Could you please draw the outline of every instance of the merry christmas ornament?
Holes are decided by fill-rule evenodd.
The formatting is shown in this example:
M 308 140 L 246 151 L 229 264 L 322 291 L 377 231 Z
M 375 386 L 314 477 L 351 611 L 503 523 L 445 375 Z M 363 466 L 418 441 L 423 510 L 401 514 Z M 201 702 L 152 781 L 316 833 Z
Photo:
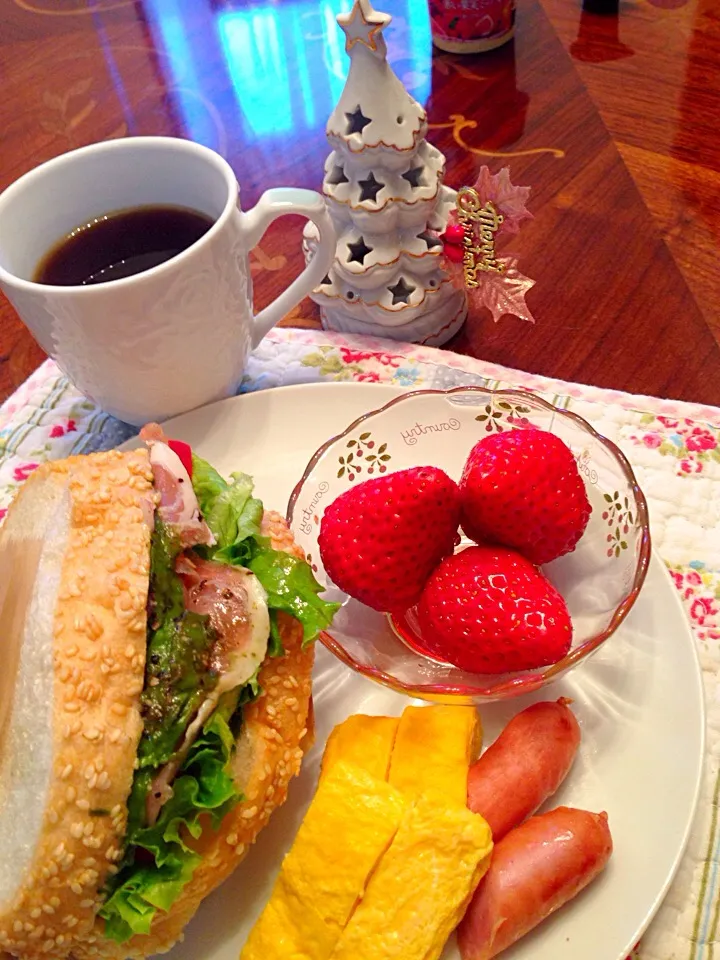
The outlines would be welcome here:
M 516 257 L 498 255 L 496 244 L 504 236 L 516 234 L 523 219 L 532 217 L 525 205 L 531 188 L 512 185 L 507 167 L 493 176 L 487 166 L 483 166 L 473 187 L 463 187 L 457 192 L 455 208 L 449 215 L 447 227 L 440 238 L 443 242 L 446 269 L 456 287 L 466 292 L 471 306 L 477 310 L 483 307 L 488 309 L 496 322 L 506 313 L 531 322 L 535 321 L 525 301 L 525 296 L 535 282 L 518 271 Z
M 311 295 L 320 308 L 324 328 L 441 346 L 459 330 L 468 314 L 465 290 L 453 283 L 447 271 L 443 243 L 440 237 L 455 206 L 455 192 L 444 185 L 445 159 L 441 152 L 426 141 L 427 123 L 425 109 L 411 97 L 388 64 L 383 31 L 392 18 L 374 10 L 368 0 L 355 0 L 351 12 L 337 16 L 351 61 L 348 77 L 339 101 L 327 124 L 327 137 L 333 149 L 326 161 L 323 189 L 338 237 L 335 259 L 325 280 Z M 313 224 L 305 228 L 305 255 L 311 257 L 317 237 Z

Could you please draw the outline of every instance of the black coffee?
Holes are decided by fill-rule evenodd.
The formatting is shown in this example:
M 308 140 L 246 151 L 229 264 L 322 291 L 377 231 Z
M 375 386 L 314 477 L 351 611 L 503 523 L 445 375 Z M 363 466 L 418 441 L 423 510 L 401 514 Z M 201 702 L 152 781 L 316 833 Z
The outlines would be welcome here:
M 110 281 L 140 273 L 166 261 L 188 248 L 207 232 L 214 221 L 205 214 L 182 207 L 155 205 L 114 212 L 97 217 L 88 223 L 79 226 L 55 245 L 40 262 L 33 278 L 36 283 L 58 285 L 84 285 Z

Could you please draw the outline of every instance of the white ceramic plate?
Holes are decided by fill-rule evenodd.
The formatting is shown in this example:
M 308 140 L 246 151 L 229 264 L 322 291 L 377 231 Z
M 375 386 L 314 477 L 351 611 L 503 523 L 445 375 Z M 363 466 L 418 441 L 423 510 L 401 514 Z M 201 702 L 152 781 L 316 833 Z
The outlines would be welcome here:
M 642 593 L 621 629 L 590 660 L 539 694 L 482 709 L 486 745 L 493 741 L 510 717 L 534 700 L 570 696 L 582 728 L 582 744 L 569 778 L 548 806 L 566 804 L 608 813 L 616 851 L 607 870 L 583 895 L 528 936 L 507 957 L 520 960 L 624 960 L 657 909 L 673 877 L 686 844 L 698 796 L 704 749 L 704 721 L 701 678 L 692 636 L 670 578 L 660 561 L 654 556 Z M 313 452 L 361 413 L 380 406 L 401 391 L 387 386 L 352 384 L 317 384 L 263 391 L 209 406 L 164 424 L 169 435 L 188 442 L 223 474 L 240 469 L 255 476 L 256 490 L 267 506 L 284 511 L 292 488 Z M 250 930 L 270 894 L 274 878 L 313 794 L 323 745 L 333 726 L 352 713 L 399 714 L 409 700 L 351 672 L 318 644 L 314 691 L 318 738 L 283 808 L 278 810 L 237 872 L 203 904 L 183 943 L 166 956 L 171 960 L 236 960 Z M 451 941 L 443 960 L 458 960 L 459 954 Z

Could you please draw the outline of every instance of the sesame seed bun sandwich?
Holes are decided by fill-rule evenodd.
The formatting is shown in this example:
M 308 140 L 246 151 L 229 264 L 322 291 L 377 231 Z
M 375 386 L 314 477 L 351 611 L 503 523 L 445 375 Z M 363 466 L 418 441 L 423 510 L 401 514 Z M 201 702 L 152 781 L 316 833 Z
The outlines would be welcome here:
M 143 448 L 81 456 L 41 465 L 22 486 L 0 531 L 0 632 L 4 652 L 0 677 L 0 950 L 19 958 L 119 958 L 148 956 L 171 948 L 206 895 L 235 869 L 275 808 L 282 804 L 312 734 L 311 679 L 314 637 L 329 624 L 336 607 L 320 599 L 320 589 L 280 514 L 264 511 L 248 476 L 235 474 L 227 481 L 182 443 L 168 441 L 155 425 L 142 430 Z

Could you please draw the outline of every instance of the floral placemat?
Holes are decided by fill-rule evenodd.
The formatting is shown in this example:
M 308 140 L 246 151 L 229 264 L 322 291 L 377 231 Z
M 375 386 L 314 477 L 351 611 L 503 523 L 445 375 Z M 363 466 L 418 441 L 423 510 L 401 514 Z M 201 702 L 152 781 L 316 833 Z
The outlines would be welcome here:
M 532 389 L 557 405 L 577 412 L 619 445 L 629 459 L 649 502 L 654 547 L 670 570 L 690 620 L 697 643 L 704 677 L 708 718 L 708 754 L 702 798 L 686 856 L 662 908 L 634 954 L 640 960 L 712 960 L 715 945 L 720 942 L 720 824 L 717 817 L 720 794 L 720 428 L 720 409 L 611 391 L 539 377 L 443 351 L 416 345 L 303 330 L 275 329 L 262 342 L 249 361 L 241 392 L 308 382 L 345 381 L 394 384 L 420 388 L 446 388 L 459 385 L 508 386 Z M 45 362 L 0 409 L 0 519 L 18 487 L 41 461 L 115 446 L 136 432 L 101 411 L 71 386 L 52 361 Z

